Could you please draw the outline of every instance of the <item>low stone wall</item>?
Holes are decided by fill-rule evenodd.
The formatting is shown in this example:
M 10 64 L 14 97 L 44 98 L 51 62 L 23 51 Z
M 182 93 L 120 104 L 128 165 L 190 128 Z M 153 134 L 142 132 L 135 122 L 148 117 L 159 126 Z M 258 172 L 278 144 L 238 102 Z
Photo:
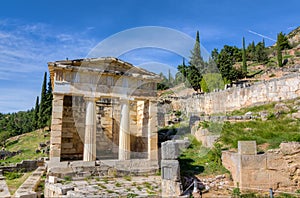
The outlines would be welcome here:
M 221 113 L 229 112 L 235 110 L 246 107 L 270 102 L 274 102 L 284 100 L 292 99 L 296 98 L 300 96 L 300 73 L 296 73 L 280 78 L 256 83 L 248 87 L 241 88 L 239 87 L 227 89 L 222 91 L 209 93 L 192 97 L 192 96 L 184 98 L 172 99 L 172 105 L 174 110 L 180 110 L 189 113 L 189 114 L 194 112 L 198 115 L 202 112 L 206 114 Z
M 277 190 L 293 192 L 300 188 L 300 154 L 300 142 L 281 143 L 280 148 L 278 149 L 270 150 L 263 154 L 257 154 L 256 149 L 256 143 L 253 141 L 239 141 L 238 153 L 235 153 L 227 151 L 222 152 L 222 163 L 231 173 L 236 186 L 238 182 L 240 189 L 246 188 L 267 189 L 272 188 L 276 191 Z
M 20 163 L 16 163 L 18 164 L 12 166 L 8 166 L 0 167 L 0 170 L 2 170 L 4 174 L 4 172 L 22 171 L 27 172 L 32 171 L 36 169 L 44 164 L 44 161 L 42 160 L 24 160 Z
M 66 176 L 74 177 L 103 176 L 109 176 L 116 177 L 120 176 L 131 175 L 135 176 L 148 174 L 149 175 L 155 174 L 159 168 L 158 161 L 154 160 L 142 159 L 133 159 L 127 160 L 122 161 L 116 160 L 104 160 L 87 162 L 85 161 L 60 162 L 55 163 L 49 162 L 47 163 L 48 167 L 48 171 L 47 176 L 54 176 L 59 178 L 63 178 Z

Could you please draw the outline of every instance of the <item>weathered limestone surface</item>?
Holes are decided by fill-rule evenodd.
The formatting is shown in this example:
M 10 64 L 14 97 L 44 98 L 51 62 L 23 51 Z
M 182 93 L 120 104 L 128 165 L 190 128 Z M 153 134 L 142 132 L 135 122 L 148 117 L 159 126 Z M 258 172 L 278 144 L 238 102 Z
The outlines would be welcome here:
M 189 146 L 190 142 L 187 140 L 177 140 L 175 141 L 167 141 L 162 143 L 161 151 L 162 153 L 162 159 L 165 160 L 177 160 L 179 156 L 181 153 L 182 149 L 187 148 Z
M 61 159 L 69 159 L 78 160 L 83 159 L 83 153 L 85 128 L 85 123 L 86 107 L 86 103 L 83 97 L 77 96 L 64 96 L 63 116 L 62 120 L 61 145 Z M 53 133 L 53 129 L 52 131 L 51 133 Z
M 2 169 L 0 172 L 0 197 L 6 198 L 10 198 L 11 196 L 7 185 L 4 177 L 2 174 Z
M 261 189 L 272 188 L 275 190 L 294 192 L 300 187 L 300 148 L 300 143 L 298 142 L 281 143 L 280 148 L 281 149 L 271 150 L 263 154 L 257 154 L 253 151 L 256 149 L 256 145 L 252 141 L 248 142 L 239 142 L 239 153 L 234 153 L 226 151 L 222 152 L 222 164 L 231 172 L 235 185 L 238 183 L 241 188 L 256 188 Z
M 85 98 L 86 102 L 86 119 L 85 126 L 84 149 L 83 160 L 86 161 L 95 161 L 96 159 L 96 117 L 95 106 L 96 108 L 95 99 L 93 98 Z
M 130 101 L 122 99 L 121 110 L 121 116 L 120 127 L 119 146 L 119 160 L 126 160 L 130 159 L 130 119 L 129 102 Z
M 52 123 L 51 128 L 50 147 L 50 157 L 52 161 L 60 161 L 61 149 L 62 129 L 63 108 L 63 106 L 64 96 L 60 94 L 53 94 L 52 115 Z
M 203 129 L 201 126 L 200 129 L 197 121 L 196 124 L 193 125 L 191 131 L 192 135 L 194 135 L 197 140 L 201 142 L 204 147 L 212 148 L 214 145 L 214 144 L 216 141 L 220 136 L 219 134 L 214 134 L 208 131 L 210 130 L 206 129 Z
M 153 160 L 158 160 L 158 146 L 157 141 L 158 143 L 157 125 L 157 101 L 151 100 L 150 99 L 148 106 L 149 104 L 149 110 L 148 131 L 148 159 Z
M 206 114 L 210 114 L 224 112 L 228 112 L 242 108 L 258 104 L 261 104 L 269 102 L 276 102 L 282 100 L 293 99 L 299 97 L 300 91 L 300 74 L 292 74 L 278 79 L 274 79 L 267 81 L 256 83 L 248 87 L 242 88 L 238 88 L 240 87 L 225 90 L 218 92 L 214 92 L 201 95 L 196 98 L 191 97 L 172 101 L 173 109 L 180 109 L 185 111 L 189 113 L 196 112 L 205 112 Z
M 38 167 L 27 179 L 17 190 L 14 195 L 14 197 L 19 198 L 35 198 L 37 197 L 37 193 L 35 192 L 40 182 L 40 180 L 44 173 L 46 169 L 44 166 L 42 167 Z
M 98 159 L 111 159 L 128 160 L 132 158 L 139 159 L 149 159 L 158 162 L 157 127 L 157 120 L 156 85 L 160 78 L 158 75 L 112 57 L 105 58 L 83 59 L 61 61 L 57 61 L 52 63 L 48 63 L 54 95 L 53 102 L 53 107 L 50 148 L 50 164 L 55 166 L 55 162 L 60 162 L 66 160 L 75 160 L 94 161 Z
M 182 191 L 182 186 L 180 178 L 180 168 L 179 161 L 176 159 L 179 157 L 181 149 L 187 148 L 190 144 L 188 140 L 178 140 L 174 141 L 167 141 L 163 143 L 162 144 L 161 150 L 162 154 L 161 166 L 162 176 L 162 197 L 177 197 L 181 195 Z
M 238 144 L 238 153 L 242 155 L 256 155 L 257 151 L 256 145 L 256 141 L 239 141 Z

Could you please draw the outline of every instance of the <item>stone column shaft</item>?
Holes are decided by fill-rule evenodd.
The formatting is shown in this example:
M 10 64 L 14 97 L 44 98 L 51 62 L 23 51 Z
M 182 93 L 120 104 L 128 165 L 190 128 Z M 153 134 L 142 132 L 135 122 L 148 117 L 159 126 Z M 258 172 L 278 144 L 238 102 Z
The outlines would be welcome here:
M 121 102 L 121 118 L 120 123 L 119 142 L 119 160 L 126 160 L 130 159 L 130 113 L 129 101 L 126 99 L 122 99 Z
M 148 131 L 148 159 L 151 160 L 158 160 L 158 143 L 157 124 L 157 102 L 155 101 L 149 101 L 149 112 Z
M 86 102 L 86 115 L 85 130 L 84 149 L 83 160 L 86 161 L 95 161 L 96 159 L 96 108 L 95 99 L 93 98 L 85 98 Z
M 63 105 L 64 95 L 60 94 L 55 94 L 54 92 L 53 96 L 52 107 L 53 105 L 52 112 L 51 132 L 50 141 L 50 153 L 49 158 L 50 156 L 50 161 L 56 162 L 60 162 L 61 153 L 61 149 L 62 129 L 63 109 Z

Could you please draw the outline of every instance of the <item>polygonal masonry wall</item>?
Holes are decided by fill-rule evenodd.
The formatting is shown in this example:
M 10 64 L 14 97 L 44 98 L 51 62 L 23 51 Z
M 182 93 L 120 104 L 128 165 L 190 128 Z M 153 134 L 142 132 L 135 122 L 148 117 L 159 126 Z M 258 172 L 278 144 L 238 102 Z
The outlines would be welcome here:
M 92 161 L 106 159 L 128 160 L 133 158 L 138 159 L 143 159 L 158 160 L 157 133 L 156 85 L 160 78 L 158 75 L 127 63 L 115 58 L 97 58 L 91 59 L 68 60 L 52 62 L 48 63 L 51 79 L 53 91 L 53 103 L 51 133 L 50 144 L 50 162 L 54 163 L 66 160 L 75 160 Z

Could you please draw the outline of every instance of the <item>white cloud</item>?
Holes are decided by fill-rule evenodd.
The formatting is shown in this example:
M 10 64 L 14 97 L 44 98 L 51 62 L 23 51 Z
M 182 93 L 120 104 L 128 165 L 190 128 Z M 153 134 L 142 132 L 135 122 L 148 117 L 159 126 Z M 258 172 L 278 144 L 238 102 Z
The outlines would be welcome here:
M 1 95 L 0 100 L 0 112 L 6 113 L 11 112 L 23 110 L 27 110 L 34 106 L 36 97 L 39 93 L 36 91 L 29 88 L 30 89 L 25 89 L 15 88 L 11 87 L 7 88 L 0 87 L 1 94 L 2 93 L 6 93 Z
M 22 110 L 26 110 L 34 104 L 36 95 L 40 93 L 40 84 L 36 85 L 38 80 L 42 80 L 43 72 L 48 71 L 47 62 L 49 62 L 64 59 L 67 57 L 72 58 L 78 58 L 85 57 L 96 42 L 92 39 L 88 38 L 84 33 L 68 33 L 63 30 L 59 31 L 55 28 L 49 25 L 40 23 L 34 24 L 24 24 L 22 21 L 6 19 L 0 21 L 0 77 L 0 90 L 4 93 L 0 97 L 0 112 L 8 112 Z M 19 82 L 22 81 L 23 86 L 19 87 L 13 86 Z
M 265 38 L 272 41 L 276 42 L 276 40 L 269 37 L 265 35 L 263 35 L 259 33 L 255 32 L 251 30 L 248 30 L 249 33 L 254 34 L 263 38 Z

